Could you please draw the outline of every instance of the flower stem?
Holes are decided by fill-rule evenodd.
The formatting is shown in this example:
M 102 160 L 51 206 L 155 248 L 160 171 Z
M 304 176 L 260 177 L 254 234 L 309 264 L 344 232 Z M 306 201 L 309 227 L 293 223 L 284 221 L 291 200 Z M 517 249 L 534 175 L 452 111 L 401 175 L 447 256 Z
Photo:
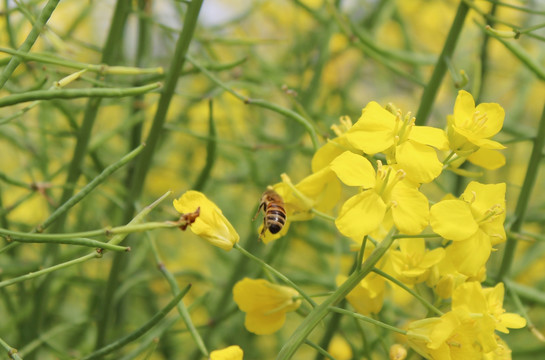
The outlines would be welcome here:
M 35 100 L 66 99 L 83 98 L 81 97 L 92 98 L 112 97 L 112 98 L 133 96 L 143 94 L 160 87 L 160 82 L 146 85 L 134 87 L 120 88 L 95 88 L 73 89 L 63 89 L 41 90 L 30 91 L 22 93 L 6 96 L 0 98 L 0 107 L 4 107 Z
M 427 308 L 441 317 L 443 314 L 443 312 L 439 310 L 439 309 L 429 302 L 416 292 L 411 289 L 404 284 L 402 282 L 377 268 L 373 268 L 373 272 L 387 279 L 403 289 L 409 293 L 423 304 Z
M 19 47 L 18 51 L 25 53 L 29 51 L 37 39 L 40 33 L 44 28 L 51 15 L 57 6 L 60 0 L 49 0 L 47 4 L 43 8 L 33 25 L 32 29 L 21 46 Z M 0 89 L 2 89 L 9 78 L 21 62 L 21 57 L 15 56 L 10 59 L 9 63 L 5 66 L 3 71 L 0 75 Z
M 405 335 L 407 334 L 407 331 L 401 329 L 382 322 L 366 316 L 356 313 L 352 311 L 332 306 L 331 305 L 328 309 L 331 311 L 345 315 L 347 315 L 360 320 L 379 326 L 385 329 L 399 333 Z
M 545 144 L 545 106 L 544 108 L 541 117 L 537 133 L 534 138 L 532 151 L 528 165 L 526 175 L 521 189 L 513 216 L 514 220 L 510 226 L 509 233 L 516 233 L 520 231 L 524 220 L 530 197 L 536 181 L 539 165 L 542 160 L 543 154 L 542 150 Z M 515 253 L 517 242 L 515 237 L 508 235 L 501 265 L 498 273 L 496 277 L 496 281 L 502 281 L 509 271 L 511 267 Z
M 284 275 L 280 272 L 262 260 L 247 251 L 237 243 L 232 247 L 239 251 L 245 256 L 258 263 L 266 269 L 271 272 L 276 276 L 299 292 L 300 295 L 310 304 L 314 307 L 317 306 L 316 302 L 308 295 L 297 285 Z
M 347 279 L 333 294 L 312 310 L 310 314 L 304 319 L 295 331 L 289 338 L 280 351 L 276 360 L 286 360 L 290 359 L 312 331 L 329 312 L 331 306 L 335 305 L 339 302 L 372 270 L 374 266 L 386 252 L 393 242 L 393 237 L 390 236 L 384 239 L 375 249 L 363 264 L 359 272 L 353 272 Z
M 451 57 L 454 52 L 458 38 L 462 30 L 465 19 L 469 9 L 468 5 L 462 0 L 459 5 L 453 22 L 441 53 L 436 64 L 430 80 L 426 86 L 422 96 L 420 105 L 416 117 L 415 125 L 422 125 L 426 124 L 429 115 L 436 96 L 444 76 L 447 70 L 447 64 L 446 59 Z
M 9 345 L 1 338 L 0 339 L 0 346 L 2 346 L 6 351 L 10 359 L 17 360 L 22 360 L 22 359 L 17 353 L 17 349 L 13 348 Z
M 182 300 L 177 305 L 177 309 L 185 324 L 187 328 L 194 340 L 197 345 L 203 356 L 208 357 L 209 355 L 208 351 L 202 339 L 193 322 L 186 306 Z M 180 289 L 178 285 L 177 281 L 173 274 L 167 269 L 158 252 L 155 240 L 151 238 L 151 248 L 159 270 L 167 281 L 170 287 L 173 294 L 177 294 L 180 293 Z
M 88 360 L 102 358 L 103 356 L 121 348 L 126 345 L 142 336 L 147 332 L 167 315 L 169 311 L 177 305 L 187 293 L 192 285 L 188 285 L 180 292 L 162 309 L 154 315 L 151 319 L 138 329 L 116 341 L 82 358 L 82 360 Z
M 303 126 L 310 136 L 314 150 L 317 150 L 319 146 L 316 132 L 312 124 L 305 118 L 292 110 L 280 106 L 262 99 L 255 99 L 249 98 L 237 92 L 223 82 L 194 59 L 188 54 L 186 56 L 187 60 L 191 63 L 213 82 L 246 104 L 254 105 L 271 110 L 294 120 Z

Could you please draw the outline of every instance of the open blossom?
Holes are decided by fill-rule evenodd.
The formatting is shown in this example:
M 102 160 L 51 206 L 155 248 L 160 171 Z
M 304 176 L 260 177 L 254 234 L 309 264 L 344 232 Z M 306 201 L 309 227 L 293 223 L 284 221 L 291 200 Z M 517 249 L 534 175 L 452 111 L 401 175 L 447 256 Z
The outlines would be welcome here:
M 444 165 L 438 160 L 435 148 L 444 150 L 448 148 L 447 136 L 443 130 L 426 126 L 418 126 L 414 124 L 415 118 L 408 115 L 403 117 L 399 111 L 395 115 L 375 102 L 370 102 L 362 111 L 361 118 L 346 132 L 346 138 L 351 146 L 368 154 L 385 153 L 389 165 L 396 164 L 405 171 L 408 179 L 417 183 L 427 183 L 438 177 Z
M 272 334 L 281 328 L 284 324 L 287 312 L 295 311 L 300 306 L 301 300 L 296 298 L 299 293 L 290 287 L 273 284 L 266 280 L 262 279 L 253 279 L 246 278 L 236 283 L 233 289 L 234 300 L 237 304 L 241 311 L 246 312 L 245 323 L 246 329 L 251 332 L 260 335 Z
M 452 296 L 452 308 L 464 307 L 472 313 L 478 313 L 492 317 L 495 322 L 495 329 L 504 333 L 509 333 L 508 328 L 523 328 L 526 324 L 526 320 L 518 314 L 512 313 L 506 313 L 503 307 L 504 291 L 504 287 L 503 283 L 499 283 L 495 287 L 483 289 L 479 282 L 474 281 L 467 282 L 457 287 Z
M 494 351 L 498 346 L 494 332 L 494 321 L 491 317 L 487 316 L 472 315 L 466 308 L 461 307 L 452 310 L 440 317 L 428 318 L 411 322 L 408 327 L 407 335 L 409 344 L 415 351 L 427 359 L 461 360 L 474 359 L 481 359 L 487 354 Z
M 406 238 L 404 239 L 399 239 L 399 250 L 390 251 L 390 258 L 397 279 L 408 285 L 413 285 L 427 280 L 431 267 L 435 265 L 441 261 L 445 255 L 444 248 L 438 248 L 431 250 L 426 249 L 425 240 L 421 238 Z
M 210 353 L 210 360 L 242 360 L 243 358 L 243 350 L 237 345 L 233 345 L 219 350 L 215 350 Z
M 459 271 L 469 276 L 474 276 L 488 260 L 493 245 L 504 242 L 506 238 L 504 226 L 505 214 L 505 193 L 506 187 L 505 183 L 495 184 L 481 184 L 472 180 L 459 199 L 448 199 L 440 201 L 430 208 L 430 224 L 434 232 L 453 242 L 447 249 L 447 256 L 452 258 Z
M 487 169 L 495 169 L 505 164 L 505 157 L 500 153 L 497 150 L 506 148 L 503 145 L 490 139 L 500 131 L 503 125 L 505 114 L 504 110 L 499 104 L 493 103 L 482 103 L 476 106 L 472 95 L 466 91 L 460 90 L 456 99 L 454 110 L 454 114 L 449 116 L 447 119 L 448 124 L 447 131 L 450 149 L 460 156 L 466 158 L 471 162 Z
M 383 166 L 378 160 L 378 168 L 376 172 L 370 162 L 362 156 L 346 151 L 331 162 L 330 166 L 342 182 L 350 186 L 358 186 L 362 189 L 358 194 L 348 199 L 343 205 L 335 223 L 340 232 L 346 236 L 356 240 L 360 240 L 378 228 L 387 216 L 392 216 L 394 224 L 400 232 L 413 235 L 418 234 L 427 226 L 429 217 L 428 200 L 414 185 L 403 180 L 404 174 L 402 170 L 396 170 L 388 166 Z
M 192 232 L 214 245 L 228 251 L 232 249 L 233 245 L 239 241 L 239 235 L 223 214 L 219 207 L 207 198 L 203 193 L 196 191 L 187 191 L 179 198 L 174 200 L 173 204 L 176 210 L 181 214 L 192 213 L 199 209 L 199 215 L 190 226 Z

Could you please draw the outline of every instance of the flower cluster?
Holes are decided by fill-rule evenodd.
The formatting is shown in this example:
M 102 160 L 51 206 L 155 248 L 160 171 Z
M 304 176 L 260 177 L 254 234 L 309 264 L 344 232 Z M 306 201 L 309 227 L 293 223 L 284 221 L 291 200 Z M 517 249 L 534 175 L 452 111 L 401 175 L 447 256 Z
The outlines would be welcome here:
M 504 146 L 491 139 L 502 127 L 505 111 L 497 104 L 476 104 L 469 93 L 460 90 L 455 103 L 453 115 L 448 116 L 446 129 L 415 125 L 415 118 L 389 105 L 386 109 L 375 102 L 369 102 L 355 124 L 346 116 L 333 129 L 337 136 L 316 151 L 312 160 L 312 173 L 296 184 L 284 173 L 281 182 L 271 187 L 283 199 L 287 220 L 281 231 L 274 234 L 260 230 L 264 244 L 286 235 L 291 222 L 308 220 L 318 214 L 331 216 L 339 233 L 351 239 L 360 252 L 359 260 L 366 261 L 381 242 L 375 239 L 396 237 L 393 245 L 375 265 L 375 271 L 368 274 L 347 294 L 346 299 L 358 313 L 369 317 L 380 312 L 389 287 L 394 281 L 409 291 L 419 284 L 433 289 L 437 300 L 451 298 L 451 309 L 441 316 L 412 321 L 407 328 L 408 345 L 425 358 L 458 359 L 508 357 L 509 348 L 495 333 L 525 326 L 525 319 L 503 309 L 503 284 L 499 283 L 493 288 L 483 289 L 480 283 L 486 279 L 486 264 L 494 246 L 505 241 L 505 183 L 489 184 L 471 181 L 459 197 L 449 194 L 440 199 L 429 200 L 421 185 L 434 181 L 445 171 L 468 175 L 460 166 L 466 160 L 485 169 L 496 169 L 506 161 L 499 151 Z M 248 331 L 261 335 L 274 333 L 284 325 L 286 313 L 300 308 L 301 300 L 293 288 L 272 283 L 266 280 L 244 278 L 233 287 L 234 299 L 240 309 L 246 313 L 245 326 Z M 239 239 L 218 208 L 203 196 L 190 191 L 174 203 L 180 213 L 195 211 L 198 205 L 202 213 L 191 226 L 192 230 L 215 245 L 228 251 Z M 345 282 L 348 277 L 340 273 L 336 278 L 337 287 Z

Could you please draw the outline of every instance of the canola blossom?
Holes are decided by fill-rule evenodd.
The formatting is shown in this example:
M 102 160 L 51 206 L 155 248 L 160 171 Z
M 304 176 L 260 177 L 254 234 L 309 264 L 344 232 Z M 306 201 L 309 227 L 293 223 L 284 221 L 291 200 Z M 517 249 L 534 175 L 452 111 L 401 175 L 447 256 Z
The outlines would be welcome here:
M 279 330 L 283 326 L 286 319 L 286 313 L 294 311 L 300 306 L 301 300 L 297 299 L 298 293 L 290 287 L 273 284 L 266 280 L 262 279 L 254 279 L 244 278 L 235 285 L 233 289 L 233 297 L 240 310 L 246 313 L 244 325 L 248 331 L 260 335 L 264 335 L 271 334 Z
M 234 244 L 239 241 L 239 235 L 231 224 L 226 218 L 219 207 L 207 198 L 203 193 L 196 191 L 187 191 L 181 196 L 173 201 L 173 205 L 178 212 L 182 214 L 193 212 L 200 208 L 199 215 L 194 222 L 190 226 L 191 231 L 211 244 L 227 251 L 231 250 Z
M 233 345 L 223 349 L 215 350 L 210 353 L 210 355 L 209 360 L 242 360 L 243 358 L 243 350 L 237 345 Z
M 391 216 L 396 227 L 403 233 L 414 235 L 419 233 L 427 226 L 429 217 L 428 200 L 412 183 L 404 181 L 404 172 L 388 166 L 383 166 L 379 160 L 376 172 L 367 158 L 346 151 L 331 162 L 330 167 L 344 184 L 351 186 L 359 186 L 362 192 L 350 198 L 343 204 L 335 223 L 341 233 L 353 239 L 360 239 L 374 231 L 380 226 L 386 216 Z

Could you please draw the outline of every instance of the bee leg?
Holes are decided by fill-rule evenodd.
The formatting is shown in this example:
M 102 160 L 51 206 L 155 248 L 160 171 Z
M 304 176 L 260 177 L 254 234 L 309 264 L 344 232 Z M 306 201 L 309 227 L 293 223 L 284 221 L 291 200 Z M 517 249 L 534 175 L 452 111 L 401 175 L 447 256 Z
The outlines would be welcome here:
M 265 209 L 265 203 L 263 202 L 261 202 L 254 217 L 253 217 L 252 221 L 256 221 L 255 220 L 258 216 L 262 208 Z

